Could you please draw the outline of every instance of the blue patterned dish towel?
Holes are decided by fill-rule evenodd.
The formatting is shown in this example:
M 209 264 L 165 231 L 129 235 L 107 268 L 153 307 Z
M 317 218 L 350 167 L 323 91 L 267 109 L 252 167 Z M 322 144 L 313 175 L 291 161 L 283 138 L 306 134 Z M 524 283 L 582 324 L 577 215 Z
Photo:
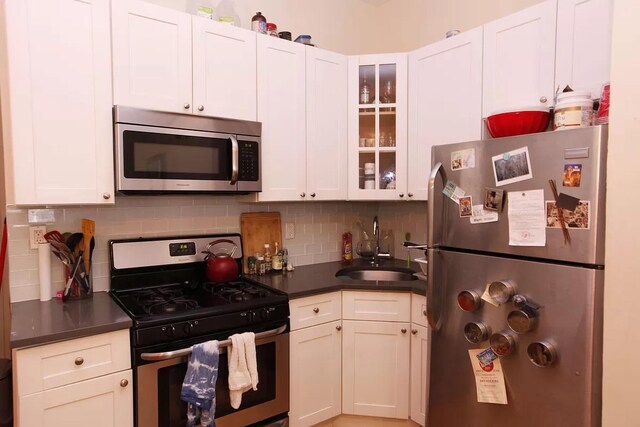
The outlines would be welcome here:
M 219 351 L 218 341 L 214 340 L 200 344 L 194 345 L 188 363 L 187 371 L 183 383 L 181 393 L 181 399 L 188 403 L 187 412 L 187 427 L 196 427 L 198 418 L 202 427 L 215 427 L 214 415 L 216 402 L 215 387 L 218 373 Z

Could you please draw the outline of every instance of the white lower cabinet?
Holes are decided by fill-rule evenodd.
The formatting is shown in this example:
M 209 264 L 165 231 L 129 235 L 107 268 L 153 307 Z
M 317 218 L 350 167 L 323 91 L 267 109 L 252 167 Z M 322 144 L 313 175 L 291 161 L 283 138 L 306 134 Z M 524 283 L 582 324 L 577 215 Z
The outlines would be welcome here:
M 311 426 L 341 414 L 341 362 L 342 322 L 338 320 L 333 322 L 323 324 L 294 331 L 290 335 L 290 411 L 289 415 L 291 426 Z
M 427 327 L 413 323 L 411 325 L 411 346 L 410 369 L 411 373 L 410 386 L 410 419 L 422 426 L 425 426 L 427 407 L 427 399 L 429 376 L 429 367 L 427 362 L 429 353 L 429 332 Z
M 102 427 L 133 427 L 133 385 L 130 358 L 129 329 L 112 332 L 23 349 L 14 349 L 13 354 L 15 427 L 45 426 L 58 427 L 84 426 L 88 425 Z

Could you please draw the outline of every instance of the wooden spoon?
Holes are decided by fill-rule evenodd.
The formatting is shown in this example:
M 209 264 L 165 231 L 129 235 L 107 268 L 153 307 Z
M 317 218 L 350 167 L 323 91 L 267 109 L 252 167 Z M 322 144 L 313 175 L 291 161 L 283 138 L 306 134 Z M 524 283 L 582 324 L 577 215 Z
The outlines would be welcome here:
M 91 251 L 90 244 L 95 232 L 95 222 L 92 220 L 84 218 L 82 221 L 82 228 L 84 248 L 83 249 L 83 258 L 85 270 L 88 276 L 91 266 Z

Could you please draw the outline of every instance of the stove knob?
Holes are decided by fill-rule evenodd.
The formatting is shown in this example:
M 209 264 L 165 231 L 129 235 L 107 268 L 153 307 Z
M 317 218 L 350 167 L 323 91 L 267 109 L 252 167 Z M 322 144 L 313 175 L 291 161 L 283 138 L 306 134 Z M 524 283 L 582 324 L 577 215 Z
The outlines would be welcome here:
M 245 318 L 246 321 L 252 323 L 250 322 L 254 322 L 256 319 L 256 313 L 252 311 L 248 311 L 246 312 L 242 312 L 240 315 Z
M 263 320 L 267 320 L 270 318 L 271 314 L 272 308 L 263 308 L 261 311 L 261 317 Z
M 169 325 L 162 328 L 162 329 L 169 338 L 173 338 L 175 333 L 175 328 L 173 325 Z
M 184 326 L 184 332 L 188 335 L 190 335 L 193 331 L 195 324 L 195 322 L 188 321 Z

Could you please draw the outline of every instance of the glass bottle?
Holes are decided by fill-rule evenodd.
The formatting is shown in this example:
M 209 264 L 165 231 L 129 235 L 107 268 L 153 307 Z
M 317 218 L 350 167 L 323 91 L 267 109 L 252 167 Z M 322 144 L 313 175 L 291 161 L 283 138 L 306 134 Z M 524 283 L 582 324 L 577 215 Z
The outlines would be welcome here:
M 370 88 L 366 78 L 365 76 L 360 92 L 360 104 L 366 104 L 370 103 Z
M 259 256 L 256 262 L 257 274 L 262 275 L 264 275 L 266 272 L 266 265 L 264 261 L 264 257 L 263 256 Z
M 252 18 L 251 23 L 251 27 L 252 31 L 253 31 L 265 34 L 266 32 L 266 26 L 267 22 L 265 17 L 258 11 Z
M 275 242 L 274 253 L 272 257 L 272 269 L 277 271 L 282 270 L 282 257 L 281 253 L 278 248 L 278 242 Z
M 266 243 L 264 245 L 264 258 L 265 268 L 266 272 L 269 272 L 272 268 L 272 256 L 270 250 L 270 244 Z

